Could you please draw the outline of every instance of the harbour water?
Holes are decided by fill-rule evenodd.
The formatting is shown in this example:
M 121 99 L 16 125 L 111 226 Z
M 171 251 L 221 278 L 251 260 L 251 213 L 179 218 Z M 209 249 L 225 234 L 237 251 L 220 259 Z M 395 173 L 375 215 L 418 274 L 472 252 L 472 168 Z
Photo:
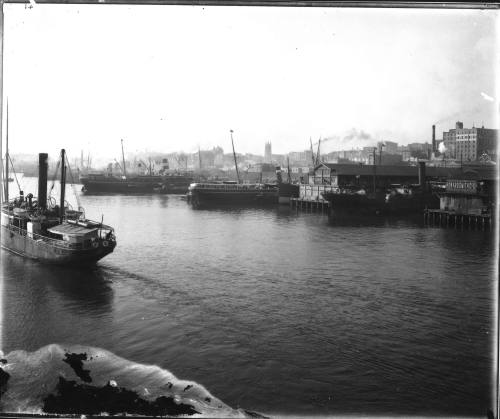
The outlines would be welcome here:
M 423 227 L 421 217 L 408 221 L 382 218 L 350 220 L 330 225 L 325 215 L 298 213 L 290 208 L 193 210 L 179 195 L 91 195 L 80 197 L 87 216 L 115 227 L 118 245 L 113 253 L 88 270 L 46 266 L 2 251 L 2 349 L 5 354 L 20 350 L 35 351 L 51 343 L 99 348 L 138 364 L 156 365 L 182 379 L 199 383 L 225 404 L 266 414 L 311 415 L 351 414 L 484 416 L 494 402 L 494 353 L 496 296 L 497 292 L 494 239 L 491 232 Z

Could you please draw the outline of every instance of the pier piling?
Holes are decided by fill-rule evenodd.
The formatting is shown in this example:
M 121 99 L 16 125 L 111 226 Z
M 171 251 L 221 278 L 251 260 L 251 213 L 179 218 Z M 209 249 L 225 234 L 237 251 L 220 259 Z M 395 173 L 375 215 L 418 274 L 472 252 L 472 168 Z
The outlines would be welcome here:
M 330 205 L 330 202 L 325 200 L 314 200 L 299 198 L 291 198 L 290 203 L 291 207 L 294 208 L 298 211 L 302 211 L 308 213 L 313 213 L 328 214 Z
M 449 228 L 459 229 L 463 230 L 464 228 L 471 229 L 479 229 L 483 230 L 487 229 L 491 230 L 492 221 L 491 214 L 457 214 L 455 212 L 437 209 L 426 209 L 424 212 L 424 223 L 429 226 L 437 226 Z

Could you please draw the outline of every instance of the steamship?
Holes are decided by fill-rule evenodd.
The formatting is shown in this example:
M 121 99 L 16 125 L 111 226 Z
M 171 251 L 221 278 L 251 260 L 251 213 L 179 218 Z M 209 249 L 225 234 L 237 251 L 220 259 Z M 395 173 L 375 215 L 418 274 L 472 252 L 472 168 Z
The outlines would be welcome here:
M 420 162 L 418 169 L 419 184 L 407 185 L 396 184 L 388 185 L 388 187 L 376 187 L 375 177 L 372 190 L 361 187 L 348 187 L 340 188 L 336 191 L 323 192 L 323 198 L 330 202 L 330 215 L 341 214 L 364 215 L 404 214 L 420 212 L 427 208 L 434 208 L 439 207 L 439 199 L 436 189 L 430 183 L 426 181 L 426 171 L 425 162 Z
M 102 223 L 86 219 L 83 208 L 73 211 L 65 201 L 66 173 L 66 158 L 64 148 L 61 152 L 61 188 L 59 205 L 52 199 L 47 199 L 47 188 L 48 156 L 45 152 L 39 154 L 38 195 L 37 199 L 30 193 L 25 196 L 22 190 L 16 199 L 8 200 L 8 189 L 4 188 L 6 198 L 1 211 L 1 246 L 6 249 L 16 254 L 47 263 L 69 265 L 90 265 L 114 251 L 116 240 L 113 228 Z
M 185 194 L 193 180 L 192 175 L 185 173 L 179 173 L 164 175 L 143 175 L 125 176 L 121 177 L 98 173 L 100 174 L 89 174 L 80 176 L 80 182 L 83 184 L 82 191 L 89 194 L 94 193 L 154 193 Z
M 139 174 L 127 175 L 125 156 L 123 146 L 123 140 L 121 140 L 122 156 L 122 176 L 117 176 L 110 173 L 91 173 L 84 175 L 80 175 L 80 181 L 83 185 L 82 190 L 85 193 L 173 193 L 185 194 L 189 186 L 193 180 L 192 174 L 179 172 L 169 172 L 169 168 L 168 159 L 164 158 L 162 161 L 162 167 L 159 174 L 154 174 L 150 162 L 149 169 L 149 174 Z M 141 161 L 146 168 L 147 165 Z

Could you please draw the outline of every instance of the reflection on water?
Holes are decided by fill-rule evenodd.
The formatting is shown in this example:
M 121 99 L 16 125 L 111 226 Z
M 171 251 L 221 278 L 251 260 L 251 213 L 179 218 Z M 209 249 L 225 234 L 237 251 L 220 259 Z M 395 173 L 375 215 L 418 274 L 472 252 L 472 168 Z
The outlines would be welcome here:
M 2 251 L 4 320 L 3 337 L 4 352 L 19 348 L 33 350 L 50 343 L 67 343 L 101 347 L 134 362 L 158 365 L 181 377 L 200 383 L 229 406 L 259 411 L 316 415 L 351 413 L 387 414 L 470 415 L 483 416 L 493 400 L 494 324 L 496 289 L 493 239 L 491 233 L 422 227 L 422 219 L 406 220 L 395 218 L 356 219 L 330 224 L 326 215 L 301 213 L 289 208 L 217 208 L 194 210 L 178 196 L 98 196 L 81 196 L 88 217 L 99 219 L 103 213 L 106 223 L 115 227 L 118 245 L 114 253 L 103 259 L 95 270 L 83 271 L 45 267 Z
M 2 250 L 1 257 L 2 262 L 4 326 L 2 339 L 4 348 L 33 350 L 52 342 L 66 330 L 70 336 L 77 329 L 87 329 L 87 333 L 93 334 L 92 320 L 96 318 L 105 323 L 112 310 L 113 292 L 110 279 L 103 268 L 98 266 L 92 269 L 80 270 L 74 268 L 43 265 L 38 262 L 25 259 Z

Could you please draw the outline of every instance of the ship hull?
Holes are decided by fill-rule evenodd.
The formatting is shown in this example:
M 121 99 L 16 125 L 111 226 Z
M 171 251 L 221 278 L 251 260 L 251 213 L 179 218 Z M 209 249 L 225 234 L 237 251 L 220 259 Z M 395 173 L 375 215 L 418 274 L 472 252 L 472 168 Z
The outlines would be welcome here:
M 175 182 L 167 181 L 163 181 L 159 179 L 135 181 L 131 180 L 95 180 L 81 179 L 83 186 L 83 191 L 87 193 L 154 193 L 177 194 L 185 194 L 192 180 L 191 178 L 187 178 L 183 181 L 177 180 Z
M 278 203 L 278 195 L 277 191 L 271 191 L 257 192 L 253 191 L 247 192 L 222 192 L 200 191 L 191 191 L 188 195 L 188 202 L 195 207 L 223 205 L 239 205 L 254 206 L 275 205 Z
M 363 195 L 352 193 L 336 193 L 332 192 L 323 194 L 324 198 L 330 202 L 330 215 L 343 214 L 370 215 L 395 214 L 409 214 L 423 211 L 426 208 L 430 208 L 439 207 L 439 199 L 435 194 L 429 193 L 416 193 L 408 196 L 400 195 L 390 196 L 388 200 L 384 194 L 370 195 Z
M 299 196 L 299 189 L 300 189 L 299 185 L 296 185 L 288 183 L 279 183 L 278 186 L 279 204 L 290 204 L 291 198 L 298 198 Z
M 173 183 L 167 182 L 163 183 L 160 187 L 156 188 L 155 187 L 155 192 L 165 194 L 186 194 L 188 191 L 189 186 L 192 182 L 192 179 L 189 179 L 184 182 L 180 183 Z
M 160 187 L 161 185 L 157 183 L 136 182 L 118 181 L 105 181 L 101 182 L 97 181 L 82 181 L 83 187 L 84 192 L 89 193 L 152 193 L 155 189 Z
M 96 262 L 113 251 L 116 243 L 109 241 L 107 247 L 100 244 L 96 247 L 85 249 L 78 249 L 66 248 L 63 246 L 55 246 L 52 244 L 44 241 L 31 238 L 22 231 L 17 231 L 1 225 L 1 245 L 4 249 L 21 256 L 30 258 L 44 263 L 60 265 L 88 265 Z

